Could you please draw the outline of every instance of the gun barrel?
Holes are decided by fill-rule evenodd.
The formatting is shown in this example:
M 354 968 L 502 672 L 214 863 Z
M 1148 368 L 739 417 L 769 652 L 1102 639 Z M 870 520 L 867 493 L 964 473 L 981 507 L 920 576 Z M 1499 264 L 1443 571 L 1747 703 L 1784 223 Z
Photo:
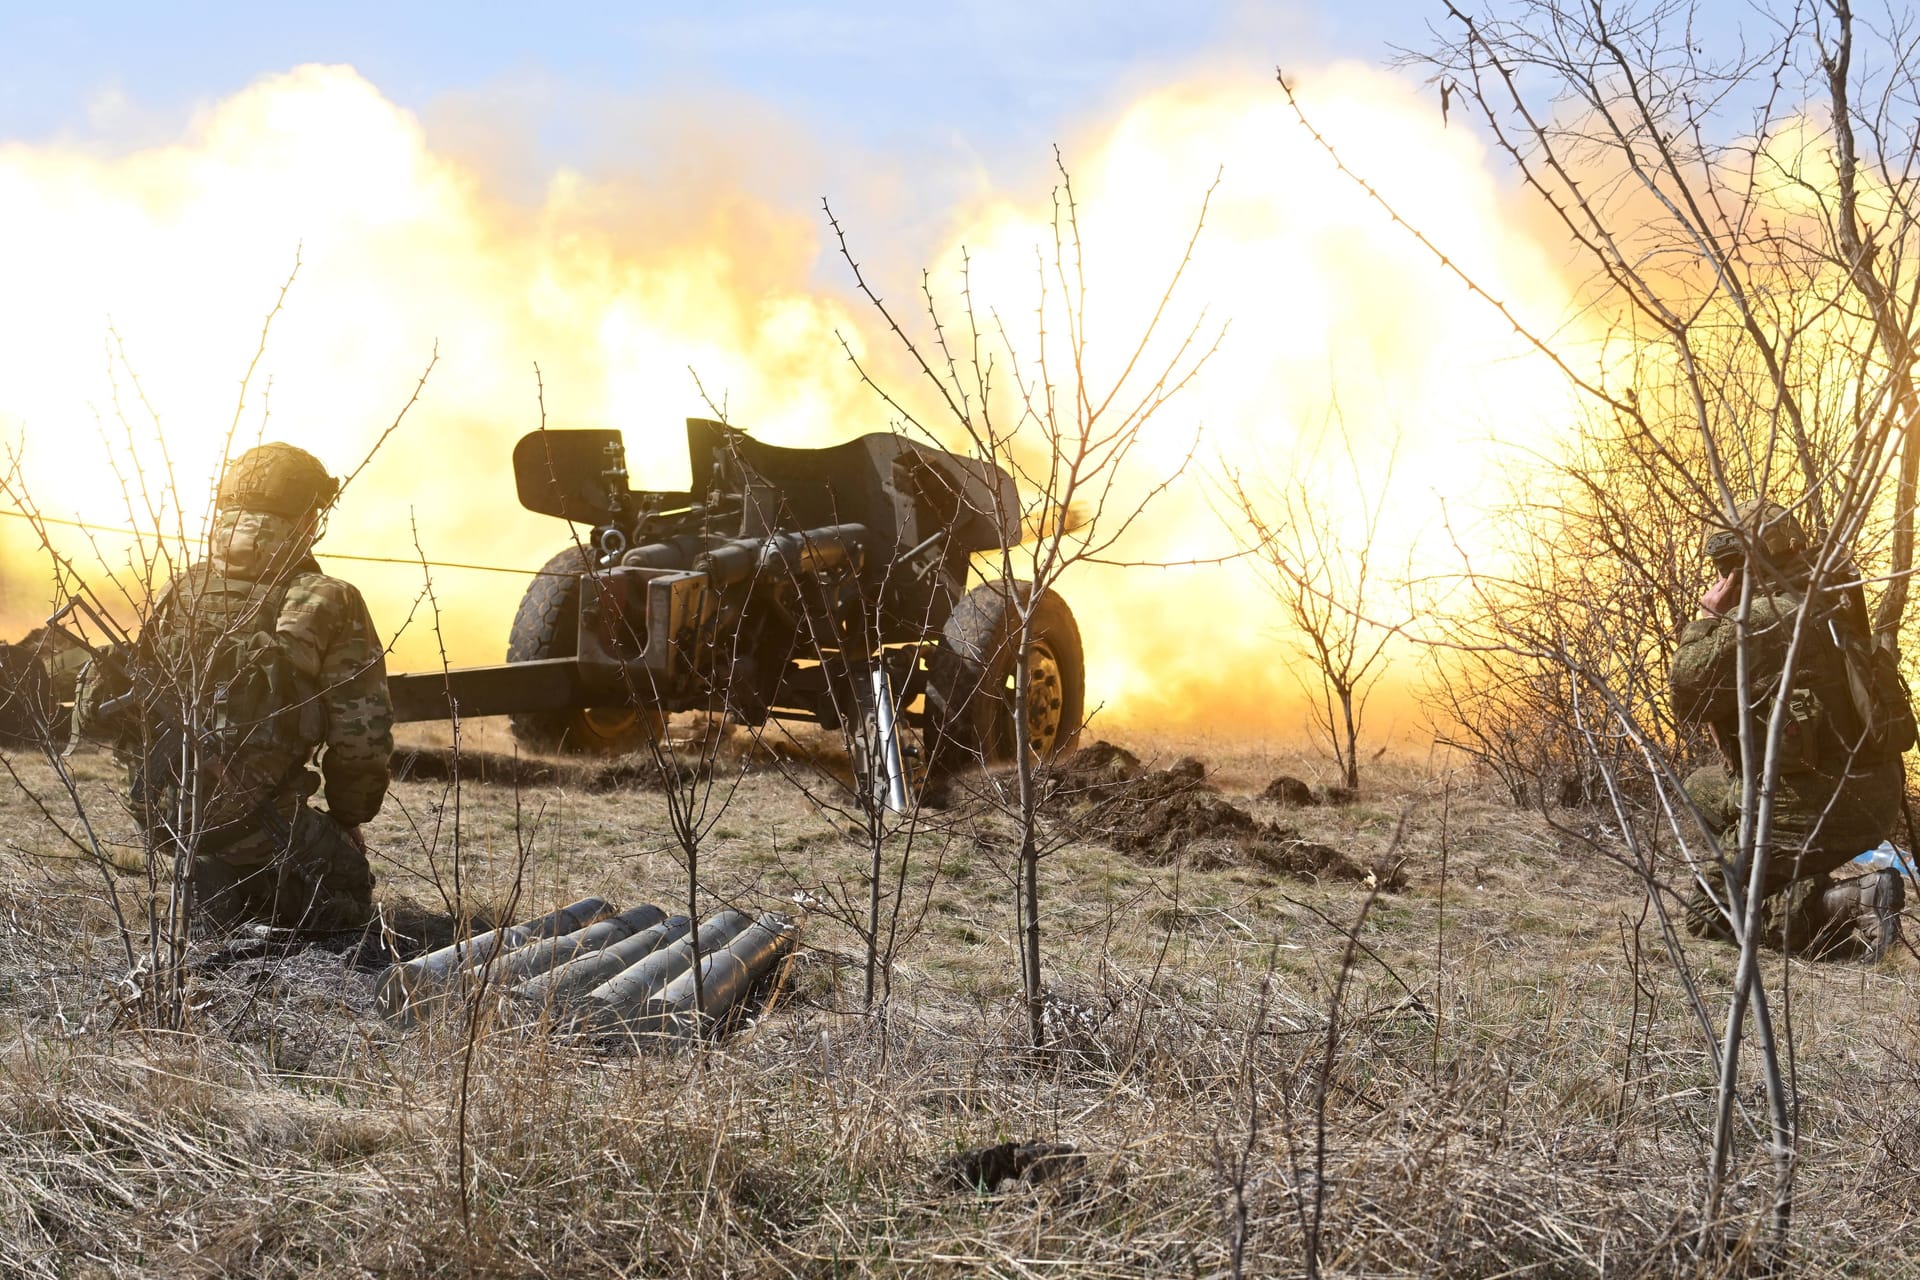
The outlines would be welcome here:
M 757 575 L 774 581 L 828 571 L 850 564 L 857 570 L 863 565 L 864 548 L 870 532 L 864 524 L 848 523 L 772 534 L 764 538 L 733 539 L 710 550 L 695 561 L 694 570 L 705 573 L 717 588 L 736 585 Z

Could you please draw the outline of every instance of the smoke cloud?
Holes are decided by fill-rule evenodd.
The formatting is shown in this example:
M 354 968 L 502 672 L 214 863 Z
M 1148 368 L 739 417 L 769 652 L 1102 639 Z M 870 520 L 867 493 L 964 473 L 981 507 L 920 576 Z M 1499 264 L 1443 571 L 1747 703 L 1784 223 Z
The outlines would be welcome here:
M 537 362 L 549 425 L 621 428 L 638 483 L 684 484 L 683 418 L 708 413 L 689 368 L 738 424 L 781 444 L 828 443 L 889 425 L 884 407 L 856 381 L 837 334 L 887 378 L 911 382 L 890 336 L 842 282 L 818 207 L 747 185 L 758 158 L 780 166 L 785 189 L 809 143 L 774 125 L 681 147 L 653 174 L 555 171 L 537 186 L 492 172 L 473 128 L 425 127 L 350 68 L 311 66 L 268 77 L 203 112 L 176 140 L 118 155 L 71 145 L 0 145 L 0 426 L 22 449 L 22 478 L 47 514 L 116 526 L 148 518 L 113 470 L 176 480 L 185 528 L 197 528 L 235 416 L 237 389 L 281 282 L 301 263 L 235 432 L 236 449 L 262 436 L 301 444 L 341 474 L 354 468 L 407 400 L 438 343 L 438 363 L 417 404 L 337 510 L 320 551 L 533 568 L 566 542 L 564 529 L 517 508 L 507 459 L 513 441 L 538 424 Z M 1208 477 L 1231 465 L 1257 483 L 1303 475 L 1310 442 L 1337 416 L 1368 457 L 1401 442 L 1386 563 L 1441 543 L 1440 506 L 1470 507 L 1485 478 L 1486 439 L 1532 437 L 1568 413 L 1565 390 L 1539 359 L 1342 176 L 1296 124 L 1275 87 L 1205 80 L 1150 93 L 1110 120 L 1089 122 L 1070 154 L 1085 239 L 1096 378 L 1151 314 L 1216 172 L 1225 172 L 1173 317 L 1182 328 L 1202 310 L 1232 327 L 1201 381 L 1156 419 L 1132 484 L 1142 491 L 1200 442 L 1190 479 L 1159 502 L 1125 548 L 1126 559 L 1173 563 L 1231 551 Z M 1250 564 L 1088 571 L 1065 585 L 1088 645 L 1090 701 L 1108 722 L 1292 733 L 1303 723 L 1287 637 Z M 1308 76 L 1302 91 L 1322 130 L 1439 244 L 1523 313 L 1558 318 L 1569 305 L 1557 262 L 1530 237 L 1478 144 L 1397 79 L 1350 65 Z M 888 238 L 888 185 L 914 182 L 911 159 L 836 205 L 876 263 L 928 263 L 944 286 L 965 244 L 977 294 L 1018 325 L 1034 310 L 1036 246 L 1051 245 L 1049 192 L 978 185 L 927 244 Z M 433 578 L 449 655 L 456 663 L 498 661 L 522 581 L 507 575 L 440 569 Z M 334 561 L 330 568 L 362 585 L 384 634 L 398 631 L 395 670 L 439 663 L 417 566 Z M 39 607 L 44 561 L 17 520 L 0 519 L 6 623 L 21 630 Z M 110 377 L 110 324 L 160 421 L 157 432 L 124 369 Z M 878 280 L 890 302 L 909 298 L 918 276 Z M 111 568 L 125 547 L 104 535 L 97 546 Z M 67 539 L 82 566 L 99 563 L 92 547 Z M 115 398 L 135 427 L 130 445 L 115 417 Z

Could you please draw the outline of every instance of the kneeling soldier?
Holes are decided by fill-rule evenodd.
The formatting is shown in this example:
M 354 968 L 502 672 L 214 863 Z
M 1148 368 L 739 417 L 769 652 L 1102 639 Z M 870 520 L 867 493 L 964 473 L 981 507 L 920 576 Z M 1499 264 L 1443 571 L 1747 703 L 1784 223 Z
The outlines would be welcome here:
M 1888 838 L 1901 811 L 1905 777 L 1898 756 L 1912 744 L 1913 721 L 1903 685 L 1889 659 L 1872 653 L 1857 585 L 1811 591 L 1807 536 L 1791 513 L 1772 501 L 1741 504 L 1733 526 L 1709 529 L 1704 548 L 1721 576 L 1702 599 L 1700 615 L 1683 629 L 1670 672 L 1677 715 L 1710 727 L 1723 761 L 1688 776 L 1684 789 L 1723 848 L 1738 835 L 1743 793 L 1738 658 L 1742 637 L 1734 619 L 1744 574 L 1753 576 L 1744 639 L 1753 704 L 1749 709 L 1752 742 L 1764 745 L 1775 703 L 1788 699 L 1785 730 L 1778 753 L 1762 920 L 1768 944 L 1814 953 L 1860 948 L 1876 956 L 1896 937 L 1904 896 L 1900 877 L 1890 870 L 1835 882 L 1830 873 Z M 1686 919 L 1691 933 L 1730 940 L 1733 933 L 1719 904 L 1720 878 L 1709 871 L 1713 894 L 1698 884 Z M 1802 611 L 1809 609 L 1791 681 L 1782 681 L 1787 650 Z
M 133 806 L 152 852 L 191 858 L 193 901 L 202 921 L 222 928 L 250 920 L 323 931 L 359 928 L 370 920 L 373 879 L 359 827 L 379 813 L 388 785 L 392 720 L 383 651 L 361 595 L 351 584 L 323 573 L 310 554 L 340 487 L 311 454 L 283 443 L 251 449 L 229 465 L 220 483 L 207 555 L 167 583 L 131 653 L 96 660 L 77 694 L 76 729 L 85 736 L 107 736 L 131 762 Z M 324 790 L 324 812 L 307 802 Z

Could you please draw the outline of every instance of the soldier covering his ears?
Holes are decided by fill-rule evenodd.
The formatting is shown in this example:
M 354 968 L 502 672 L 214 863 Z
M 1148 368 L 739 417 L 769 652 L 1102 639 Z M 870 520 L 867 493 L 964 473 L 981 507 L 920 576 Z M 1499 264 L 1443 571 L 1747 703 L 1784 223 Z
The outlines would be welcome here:
M 1702 598 L 1699 616 L 1684 627 L 1670 673 L 1678 717 L 1709 726 L 1723 760 L 1689 775 L 1684 788 L 1719 842 L 1726 867 L 1745 877 L 1732 861 L 1743 796 L 1738 658 L 1742 627 L 1735 621 L 1744 577 L 1751 577 L 1745 632 L 1752 704 L 1745 708 L 1756 752 L 1765 752 L 1768 721 L 1780 699 L 1788 701 L 1771 820 L 1771 852 L 1764 885 L 1763 926 L 1769 944 L 1818 953 L 1848 950 L 1878 956 L 1897 934 L 1904 893 L 1899 874 L 1889 870 L 1837 882 L 1830 874 L 1889 837 L 1901 812 L 1905 779 L 1899 756 L 1913 744 L 1913 716 L 1892 658 L 1872 649 L 1857 583 L 1811 591 L 1807 534 L 1792 513 L 1772 501 L 1750 501 L 1737 507 L 1731 524 L 1709 527 L 1703 548 L 1720 575 Z M 1690 932 L 1730 940 L 1733 932 L 1705 886 L 1697 885 L 1687 918 Z M 1810 610 L 1790 680 L 1781 679 L 1796 624 L 1803 610 Z M 1723 897 L 1722 878 L 1709 873 L 1714 897 Z
M 392 720 L 383 650 L 361 595 L 351 584 L 323 573 L 310 554 L 339 486 L 316 459 L 301 449 L 278 443 L 255 447 L 230 463 L 220 483 L 206 556 L 166 584 L 132 652 L 111 663 L 97 658 L 81 681 L 74 716 L 78 734 L 107 738 L 130 763 L 133 806 L 153 850 L 192 857 L 193 901 L 201 919 L 221 928 L 249 920 L 319 930 L 355 929 L 370 920 L 373 881 L 359 827 L 379 813 L 388 786 Z M 323 791 L 325 811 L 307 802 Z

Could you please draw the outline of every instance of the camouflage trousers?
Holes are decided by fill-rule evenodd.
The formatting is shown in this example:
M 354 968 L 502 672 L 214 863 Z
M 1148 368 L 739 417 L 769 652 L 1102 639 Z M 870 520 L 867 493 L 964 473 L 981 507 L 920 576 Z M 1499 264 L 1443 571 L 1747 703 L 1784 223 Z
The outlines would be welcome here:
M 1761 911 L 1763 941 L 1774 948 L 1802 950 L 1821 937 L 1829 922 L 1821 897 L 1833 882 L 1831 873 L 1890 836 L 1901 814 L 1905 777 L 1898 760 L 1863 766 L 1845 777 L 1808 773 L 1782 774 L 1776 785 L 1772 840 Z M 1694 771 L 1685 781 L 1685 790 L 1724 849 L 1729 835 L 1738 831 L 1742 785 L 1739 776 L 1721 764 Z M 1725 897 L 1724 878 L 1705 868 L 1714 896 L 1696 882 L 1687 907 L 1686 928 L 1696 936 L 1731 942 L 1734 933 L 1712 897 Z
M 272 830 L 264 822 L 227 841 L 216 841 L 194 858 L 192 884 L 196 909 L 205 923 L 224 930 L 249 922 L 324 932 L 361 928 L 370 920 L 373 877 L 365 854 L 346 829 L 325 813 L 300 804 Z

